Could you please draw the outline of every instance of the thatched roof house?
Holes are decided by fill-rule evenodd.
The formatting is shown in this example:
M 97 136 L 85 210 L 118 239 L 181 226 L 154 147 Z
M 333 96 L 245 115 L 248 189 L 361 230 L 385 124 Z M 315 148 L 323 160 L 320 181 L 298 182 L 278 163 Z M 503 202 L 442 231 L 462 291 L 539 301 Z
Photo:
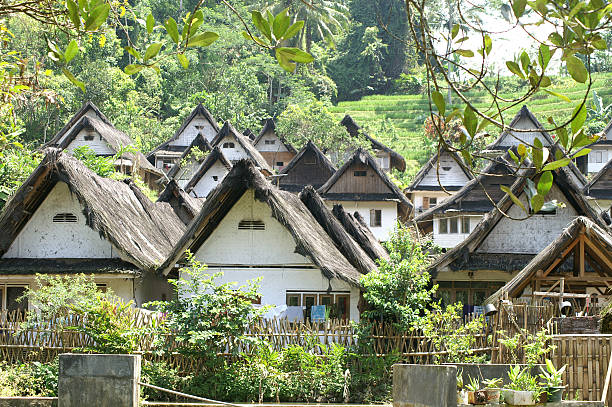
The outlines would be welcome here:
M 584 188 L 584 193 L 597 211 L 605 210 L 612 205 L 612 157 L 590 181 Z
M 363 220 L 359 212 L 355 212 L 354 216 L 346 212 L 341 205 L 338 204 L 333 206 L 332 211 L 333 214 L 343 227 L 368 255 L 373 261 L 380 259 L 385 259 L 389 260 L 389 256 L 386 250 L 376 238 Z
M 230 122 L 227 120 L 211 142 L 211 145 L 220 149 L 228 160 L 233 163 L 243 159 L 250 159 L 256 166 L 269 175 L 273 172 L 267 162 L 248 139 L 243 135 L 237 132 Z
M 602 297 L 604 293 L 612 283 L 612 236 L 609 231 L 604 229 L 588 218 L 582 216 L 573 220 L 559 235 L 556 239 L 547 246 L 536 256 L 515 276 L 496 292 L 488 298 L 486 302 L 495 302 L 503 297 L 514 298 L 525 296 L 529 297 L 540 292 L 550 292 L 549 297 L 554 297 L 555 291 L 560 289 L 559 282 L 562 277 L 564 281 L 563 287 L 565 298 L 571 298 L 571 293 L 587 294 Z M 538 295 L 534 299 L 542 299 L 547 295 Z
M 595 142 L 585 147 L 591 150 L 586 157 L 580 157 L 580 159 L 584 158 L 585 160 L 584 166 L 586 166 L 588 174 L 599 173 L 606 164 L 607 163 L 612 160 L 612 119 L 599 135 L 599 139 Z
M 403 172 L 406 168 L 406 163 L 404 158 L 399 154 L 384 144 L 363 131 L 359 125 L 358 126 L 351 116 L 347 114 L 342 120 L 341 123 L 352 137 L 364 136 L 371 144 L 372 149 L 373 149 L 382 169 L 388 171 L 393 168 Z
M 209 141 L 201 134 L 198 134 L 191 143 L 190 146 L 185 149 L 178 160 L 167 173 L 167 177 L 170 179 L 175 179 L 179 185 L 179 186 L 184 187 L 191 178 L 197 169 L 206 157 L 206 153 L 210 152 L 213 148 Z
M 205 198 L 223 179 L 231 169 L 232 165 L 218 146 L 211 151 L 193 174 L 190 180 L 185 186 L 185 191 L 191 196 L 198 198 Z
M 272 118 L 268 118 L 265 122 L 263 127 L 256 139 L 253 141 L 253 145 L 261 154 L 266 160 L 272 169 L 281 170 L 296 156 L 297 152 L 293 146 L 283 137 L 277 134 L 275 124 Z
M 278 184 L 281 189 L 292 192 L 300 192 L 306 185 L 311 185 L 316 189 L 320 187 L 336 172 L 336 168 L 320 149 L 313 142 L 309 141 L 289 163 L 279 172 Z
M 157 202 L 170 204 L 170 206 L 185 225 L 189 224 L 194 217 L 198 214 L 203 204 L 203 200 L 191 196 L 180 187 L 175 180 L 171 180 L 159 196 Z

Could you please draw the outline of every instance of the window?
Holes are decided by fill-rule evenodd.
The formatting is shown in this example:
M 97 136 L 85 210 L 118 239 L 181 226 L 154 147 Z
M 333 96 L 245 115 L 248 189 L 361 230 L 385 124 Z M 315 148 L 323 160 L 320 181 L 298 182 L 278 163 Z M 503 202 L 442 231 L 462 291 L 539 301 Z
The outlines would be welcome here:
M 303 297 L 303 305 L 305 308 L 305 318 L 307 319 L 311 319 L 311 308 L 313 305 L 317 305 L 317 294 L 304 294 Z
M 430 198 L 428 197 L 423 197 L 423 206 L 422 204 L 423 209 L 429 209 L 430 205 Z
M 429 200 L 429 206 L 432 207 L 436 206 L 437 204 L 437 198 L 435 197 L 430 197 Z
M 301 294 L 287 294 L 286 296 L 286 300 L 287 306 L 300 306 L 301 304 Z
M 439 234 L 447 234 L 448 232 L 448 219 L 446 218 L 442 218 L 440 219 L 439 220 Z
M 457 234 L 458 232 L 458 218 L 456 217 L 450 219 L 450 233 L 453 234 Z
M 263 221 L 259 220 L 241 220 L 238 225 L 238 229 L 241 230 L 265 230 L 265 224 Z
M 278 161 L 280 162 L 276 162 L 276 166 L 278 167 L 282 167 L 284 164 L 284 162 Z
M 380 227 L 382 223 L 382 211 L 380 210 L 379 210 L 374 209 L 370 210 L 370 226 L 373 227 Z
M 331 292 L 322 292 L 310 291 L 306 292 L 288 291 L 286 294 L 286 305 L 292 307 L 301 306 L 303 310 L 304 319 L 310 319 L 311 315 L 311 308 L 314 306 L 325 306 L 325 312 L 326 318 L 350 319 L 350 295 L 347 291 Z
M 354 171 L 354 176 L 357 177 L 365 177 L 367 173 L 365 170 L 360 170 L 358 171 Z
M 448 304 L 456 302 L 460 302 L 464 305 L 475 306 L 479 306 L 483 304 L 484 300 L 504 285 L 504 282 L 486 281 L 438 281 L 439 288 L 437 292 L 438 298 L 442 300 L 443 304 Z
M 202 125 L 195 125 L 194 127 L 198 130 L 201 130 L 205 127 Z
M 547 208 L 543 208 L 535 214 L 538 215 L 540 215 L 553 216 L 557 214 L 557 207 L 555 206 L 553 207 Z M 529 211 L 531 215 L 533 212 L 531 208 L 530 209 Z
M 598 163 L 602 163 L 602 152 L 600 151 L 596 151 L 595 154 L 595 162 Z
M 212 177 L 213 181 L 218 181 L 218 176 L 214 175 Z
M 266 145 L 274 145 L 276 141 L 277 140 L 265 140 L 264 143 Z
M 76 223 L 77 221 L 77 216 L 71 213 L 57 213 L 57 214 L 53 216 L 53 223 Z
M 11 311 L 21 310 L 24 311 L 28 309 L 28 303 L 26 297 L 20 301 L 18 301 L 25 293 L 28 286 L 26 285 L 16 285 L 0 284 L 0 310 Z
M 232 142 L 225 142 L 224 144 L 223 142 L 222 148 L 235 148 L 235 144 Z
M 469 234 L 470 232 L 470 218 L 468 217 L 462 217 L 462 226 L 461 233 L 465 234 Z
M 94 133 L 91 132 L 87 132 L 83 137 L 85 141 L 90 141 L 94 140 Z
M 444 166 L 442 167 L 441 167 L 443 171 L 450 171 L 451 169 L 451 167 L 449 166 Z

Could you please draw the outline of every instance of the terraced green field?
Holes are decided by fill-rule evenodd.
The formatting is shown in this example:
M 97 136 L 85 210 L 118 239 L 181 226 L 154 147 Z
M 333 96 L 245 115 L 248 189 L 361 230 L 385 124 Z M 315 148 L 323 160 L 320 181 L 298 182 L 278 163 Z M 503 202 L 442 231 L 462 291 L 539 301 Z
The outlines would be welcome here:
M 429 153 L 426 149 L 422 134 L 423 123 L 429 112 L 429 107 L 426 95 L 371 95 L 356 101 L 341 102 L 331 110 L 340 118 L 349 113 L 359 125 L 368 128 L 376 128 L 379 123 L 388 119 L 397 130 L 397 137 L 392 137 L 388 134 L 373 134 L 406 157 L 411 168 L 419 167 L 427 160 Z M 551 116 L 557 120 L 568 119 L 575 105 L 583 96 L 587 86 L 583 84 L 578 84 L 566 78 L 554 80 L 551 89 L 570 98 L 573 103 L 569 103 L 543 92 L 532 97 L 526 104 L 541 122 L 546 122 L 546 117 Z M 605 104 L 612 103 L 612 72 L 593 75 L 594 81 L 592 88 L 604 99 Z M 480 109 L 487 109 L 492 101 L 483 93 L 468 92 L 467 96 Z M 510 120 L 522 106 L 516 106 L 507 112 L 505 120 Z M 501 95 L 506 98 L 512 99 L 521 93 Z M 487 129 L 495 136 L 498 131 L 492 127 Z M 457 103 L 454 107 L 464 108 Z M 453 102 L 460 102 L 455 96 Z

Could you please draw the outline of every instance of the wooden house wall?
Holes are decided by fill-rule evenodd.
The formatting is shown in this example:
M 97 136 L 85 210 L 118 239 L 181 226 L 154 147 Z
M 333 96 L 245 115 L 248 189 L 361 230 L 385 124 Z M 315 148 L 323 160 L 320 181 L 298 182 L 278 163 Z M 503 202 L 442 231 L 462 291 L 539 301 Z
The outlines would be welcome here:
M 76 127 L 79 122 L 78 119 L 63 135 L 57 142 L 58 145 L 62 143 L 71 133 L 74 128 Z M 93 109 L 89 108 L 82 116 L 82 117 L 86 117 L 100 119 L 98 115 Z
M 349 167 L 329 190 L 328 193 L 394 193 L 383 181 L 377 173 L 368 166 L 360 163 L 355 163 Z M 366 176 L 354 176 L 355 171 L 366 171 Z
M 96 132 L 92 130 L 88 131 L 83 128 L 75 137 L 71 143 L 67 146 L 66 150 L 71 154 L 73 153 L 74 149 L 83 146 L 87 146 L 91 148 L 97 155 L 108 156 L 116 154 L 116 151 Z M 93 135 L 93 140 L 85 140 L 85 136 L 90 136 L 88 135 Z
M 295 156 L 295 154 L 288 151 L 281 152 L 267 151 L 260 151 L 260 153 L 272 169 L 280 170 L 286 166 Z M 282 161 L 282 165 L 277 165 L 277 163 L 281 163 Z
M 301 158 L 289 172 L 284 176 L 280 178 L 279 182 L 282 186 L 284 184 L 291 185 L 311 185 L 318 187 L 325 183 L 334 173 L 320 162 L 320 159 L 314 152 L 310 151 L 305 151 Z

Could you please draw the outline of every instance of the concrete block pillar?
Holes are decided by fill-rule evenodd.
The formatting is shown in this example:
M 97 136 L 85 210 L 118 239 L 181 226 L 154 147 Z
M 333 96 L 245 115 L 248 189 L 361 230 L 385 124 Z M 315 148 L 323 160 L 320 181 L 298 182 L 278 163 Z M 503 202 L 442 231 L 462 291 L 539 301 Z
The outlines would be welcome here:
M 61 354 L 59 360 L 58 403 L 58 407 L 137 407 L 139 402 L 139 386 L 141 367 L 141 360 L 140 355 L 75 354 L 74 354 Z
M 457 407 L 457 370 L 456 366 L 426 365 L 396 364 L 393 367 L 393 407 Z

